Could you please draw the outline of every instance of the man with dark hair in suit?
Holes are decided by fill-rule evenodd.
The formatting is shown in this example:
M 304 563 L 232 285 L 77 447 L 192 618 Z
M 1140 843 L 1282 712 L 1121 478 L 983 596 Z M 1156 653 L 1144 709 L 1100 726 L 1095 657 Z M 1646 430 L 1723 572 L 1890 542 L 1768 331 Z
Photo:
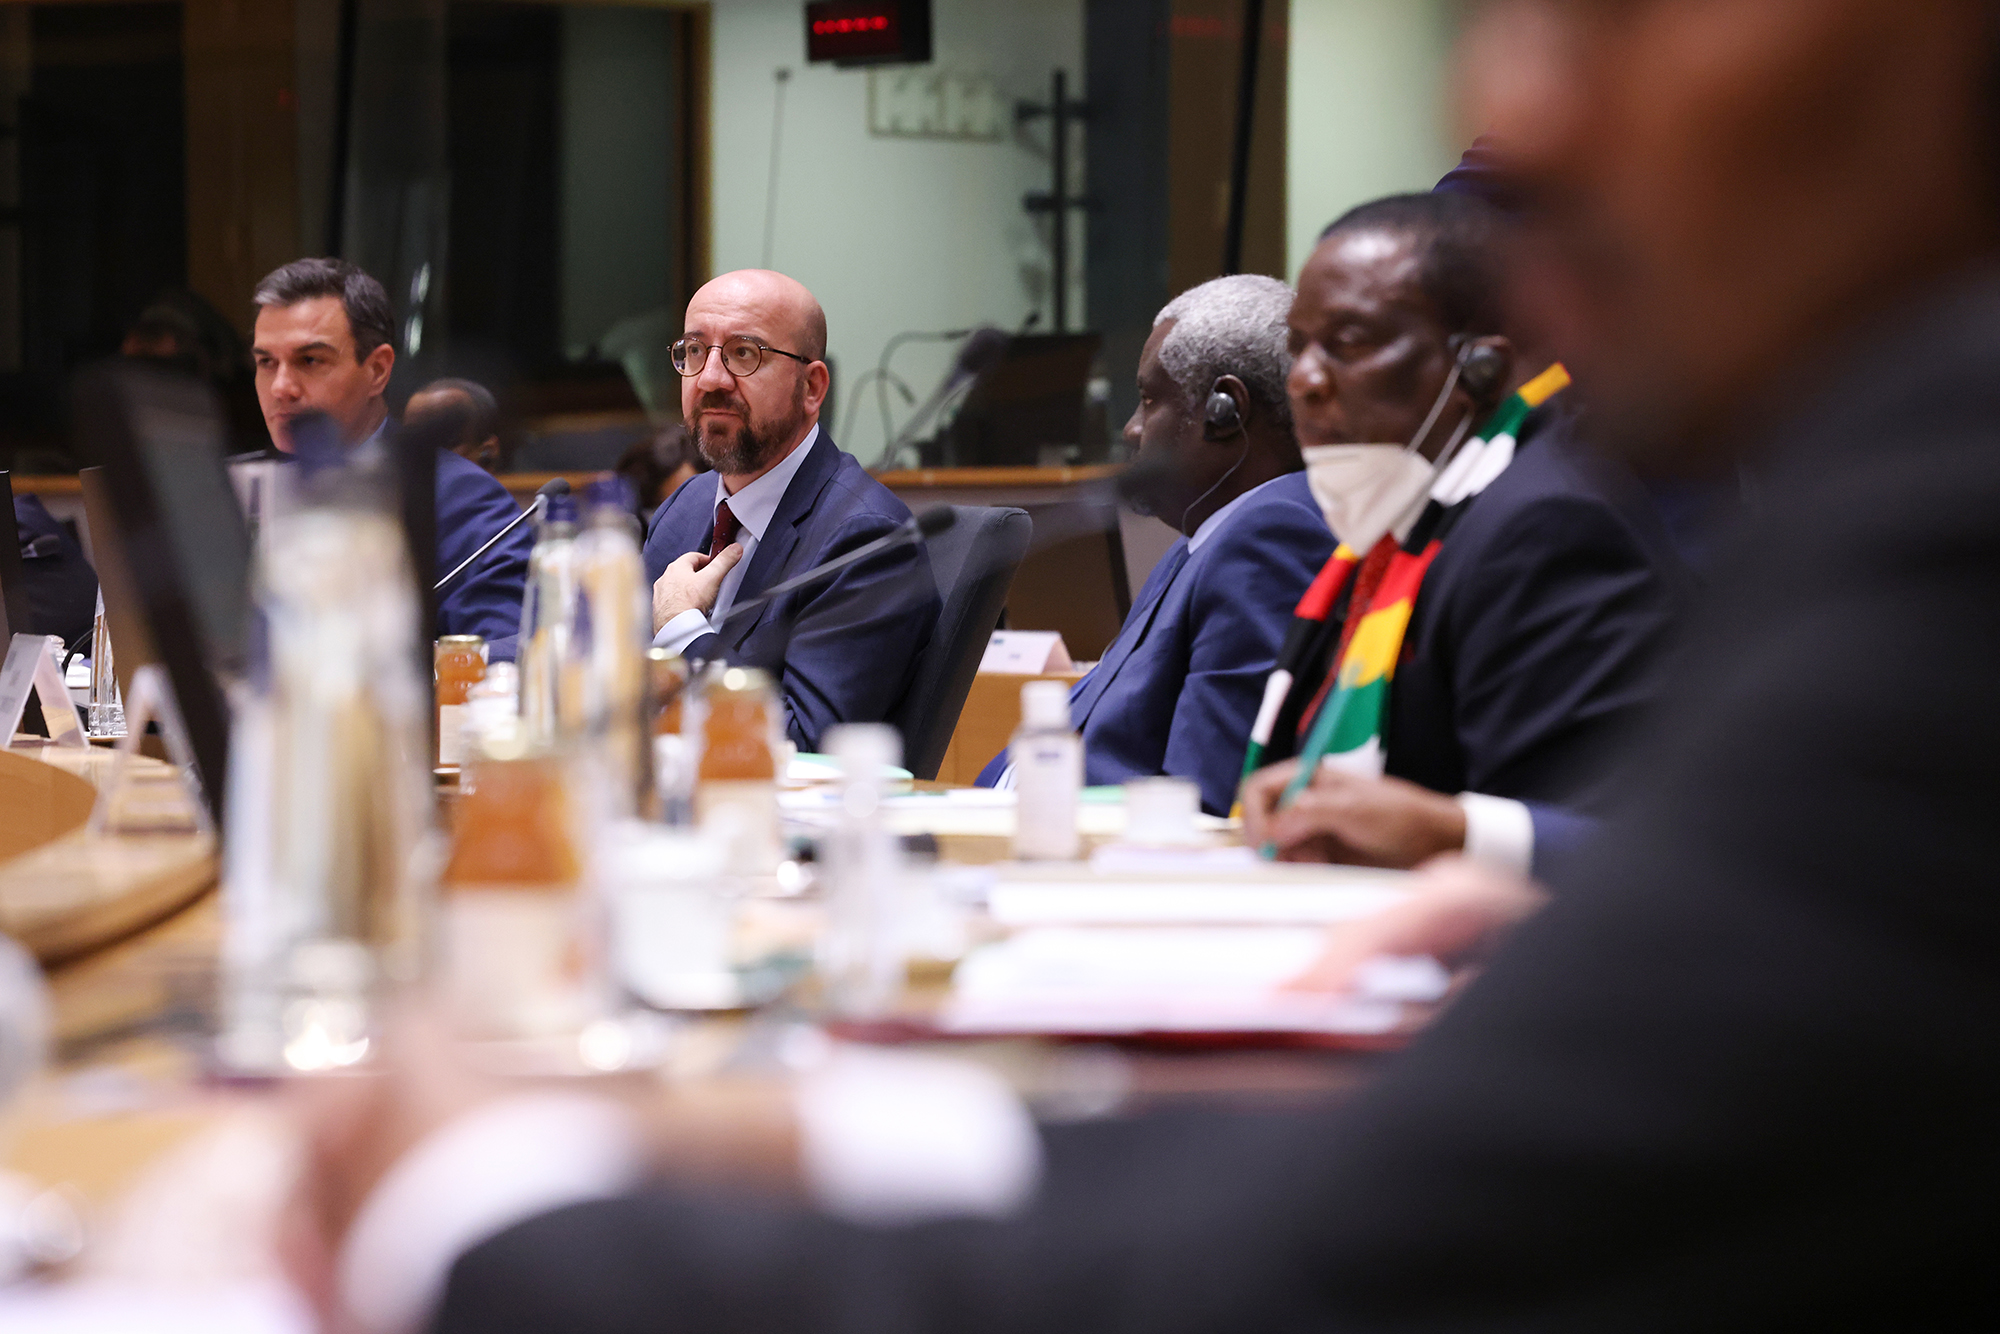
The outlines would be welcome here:
M 909 509 L 832 442 L 818 418 L 829 387 L 825 313 L 802 283 L 770 270 L 741 270 L 714 278 L 694 295 L 671 357 L 683 380 L 683 414 L 702 456 L 714 470 L 682 486 L 655 515 L 643 548 L 653 593 L 655 644 L 687 655 L 768 670 L 781 684 L 785 732 L 802 750 L 815 751 L 830 726 L 887 719 L 906 693 L 942 608 L 927 556 L 919 543 L 885 551 L 847 567 L 834 577 L 732 618 L 730 612 L 778 583 L 886 535 L 911 518 Z
M 257 394 L 274 446 L 288 455 L 295 449 L 294 423 L 312 414 L 327 418 L 347 448 L 362 448 L 391 425 L 384 396 L 395 361 L 392 306 L 380 283 L 358 267 L 338 259 L 310 258 L 294 261 L 268 274 L 257 286 L 253 355 Z M 525 524 L 510 534 L 439 596 L 437 634 L 476 634 L 486 639 L 491 660 L 513 660 L 532 539 Z M 440 448 L 436 478 L 437 573 L 453 570 L 521 512 L 502 484 L 472 460 Z
M 1154 568 L 1102 660 L 1071 689 L 1072 724 L 1085 740 L 1086 782 L 1106 785 L 1161 773 L 1195 781 L 1208 812 L 1225 815 L 1233 804 L 1252 721 L 1295 603 L 1335 545 L 1304 477 L 1284 385 L 1289 365 L 1285 321 L 1293 294 L 1284 282 L 1260 275 L 1234 275 L 1195 286 L 1160 309 L 1138 365 L 1140 400 L 1123 433 L 1136 452 L 1120 486 L 1134 506 L 1173 525 L 1183 534 Z M 1004 752 L 980 774 L 979 785 L 1012 786 Z
M 1713 474 L 1746 457 L 1761 462 L 1759 506 L 1710 571 L 1679 674 L 1628 766 L 1635 785 L 1545 908 L 1520 927 L 1434 1026 L 1352 1102 L 1313 1112 L 1254 1115 L 1209 1109 L 1043 1131 L 1040 1179 L 1014 1216 L 866 1226 L 834 1216 L 821 1137 L 795 1114 L 768 1144 L 816 1209 L 700 1187 L 704 1143 L 681 1132 L 659 1140 L 656 1158 L 682 1185 L 615 1195 L 620 1173 L 572 1173 L 559 1212 L 496 1211 L 454 1237 L 451 1279 L 395 1313 L 446 1334 L 660 1329 L 1582 1331 L 1960 1329 L 2000 1300 L 1992 1249 L 2000 1171 L 2000 902 L 1992 827 L 2000 801 L 2000 616 L 2000 235 L 1995 8 L 1984 0 L 1625 0 L 1617 5 L 1494 0 L 1476 10 L 1466 42 L 1470 113 L 1514 154 L 1554 241 L 1530 279 L 1592 391 L 1593 434 L 1649 466 Z M 336 1235 L 377 1180 L 352 1241 L 363 1242 L 375 1201 L 407 1189 L 509 1103 L 457 1122 L 395 1081 L 377 1082 L 369 1115 L 321 1135 L 321 1211 Z M 343 1294 L 385 1292 L 362 1247 L 344 1252 Z M 485 1134 L 473 1163 L 498 1162 L 502 1137 Z

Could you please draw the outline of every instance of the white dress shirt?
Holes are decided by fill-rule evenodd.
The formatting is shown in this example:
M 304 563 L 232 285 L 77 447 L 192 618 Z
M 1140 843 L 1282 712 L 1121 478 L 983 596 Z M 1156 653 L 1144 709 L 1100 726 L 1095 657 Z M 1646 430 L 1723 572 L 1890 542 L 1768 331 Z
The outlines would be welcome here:
M 761 541 L 781 504 L 791 482 L 820 437 L 820 428 L 816 422 L 801 442 L 767 472 L 731 495 L 725 493 L 718 475 L 715 508 L 726 500 L 740 528 L 734 541 L 743 547 L 743 558 L 723 577 L 714 608 L 707 614 L 691 607 L 669 620 L 654 637 L 653 646 L 677 653 L 702 636 L 710 633 L 725 620 Z
M 430 1320 L 457 1256 L 519 1222 L 564 1206 L 619 1195 L 642 1184 L 645 1158 L 638 1124 L 625 1106 L 574 1092 L 518 1093 L 470 1112 L 431 1133 L 392 1167 L 363 1202 L 336 1261 L 340 1299 L 365 1334 L 419 1334 Z M 939 1057 L 823 1043 L 792 1087 L 803 1182 L 816 1207 L 847 1222 L 877 1227 L 950 1216 L 1004 1217 L 1030 1202 L 1040 1181 L 1041 1141 L 1029 1112 L 1005 1082 L 984 1067 Z

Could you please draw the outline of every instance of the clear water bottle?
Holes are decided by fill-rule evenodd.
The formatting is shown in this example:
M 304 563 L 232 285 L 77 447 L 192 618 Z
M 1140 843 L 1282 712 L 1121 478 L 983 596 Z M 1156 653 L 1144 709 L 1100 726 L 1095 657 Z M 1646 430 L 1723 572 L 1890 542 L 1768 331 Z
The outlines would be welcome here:
M 532 744 L 549 745 L 565 735 L 564 719 L 577 713 L 582 682 L 571 647 L 578 620 L 578 587 L 576 549 L 579 527 L 576 500 L 570 495 L 551 496 L 530 557 L 518 643 L 521 719 Z
M 1077 814 L 1083 779 L 1084 761 L 1082 741 L 1071 729 L 1068 687 L 1061 681 L 1031 681 L 1022 688 L 1022 723 L 1009 744 L 1017 800 L 1014 854 L 1020 860 L 1073 860 L 1081 853 Z
M 581 728 L 589 738 L 603 779 L 602 809 L 612 817 L 635 815 L 648 761 L 644 721 L 647 681 L 647 655 L 651 642 L 650 595 L 627 483 L 616 478 L 592 483 L 585 492 L 586 519 L 573 548 L 579 599 L 570 644 L 582 663 L 583 689 Z
M 822 938 L 820 968 L 830 1011 L 851 1018 L 876 1017 L 892 1009 L 907 977 L 903 911 L 904 875 L 900 844 L 884 822 L 885 772 L 900 760 L 901 739 L 894 728 L 879 723 L 836 726 L 827 734 L 828 753 L 839 762 L 842 772 L 841 802 L 836 825 L 821 845 L 827 888 L 828 927 Z

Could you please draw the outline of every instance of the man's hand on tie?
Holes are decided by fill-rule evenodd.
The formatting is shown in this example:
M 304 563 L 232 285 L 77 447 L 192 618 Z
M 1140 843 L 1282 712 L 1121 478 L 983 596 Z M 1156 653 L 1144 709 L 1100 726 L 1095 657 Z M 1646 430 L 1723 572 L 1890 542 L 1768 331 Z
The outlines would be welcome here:
M 744 556 L 743 546 L 732 543 L 713 556 L 691 552 L 680 557 L 667 566 L 653 587 L 653 631 L 656 635 L 672 619 L 687 610 L 697 610 L 707 615 L 714 607 L 724 578 Z

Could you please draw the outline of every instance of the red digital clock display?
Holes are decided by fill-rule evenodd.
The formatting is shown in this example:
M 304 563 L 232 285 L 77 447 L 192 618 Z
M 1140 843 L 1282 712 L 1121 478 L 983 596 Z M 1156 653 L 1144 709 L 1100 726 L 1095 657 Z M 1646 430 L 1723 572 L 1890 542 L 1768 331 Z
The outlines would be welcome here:
M 876 0 L 872 3 L 858 3 L 853 0 L 826 0 L 805 5 L 808 61 L 856 64 L 927 61 L 930 57 L 929 6 L 924 0 Z

